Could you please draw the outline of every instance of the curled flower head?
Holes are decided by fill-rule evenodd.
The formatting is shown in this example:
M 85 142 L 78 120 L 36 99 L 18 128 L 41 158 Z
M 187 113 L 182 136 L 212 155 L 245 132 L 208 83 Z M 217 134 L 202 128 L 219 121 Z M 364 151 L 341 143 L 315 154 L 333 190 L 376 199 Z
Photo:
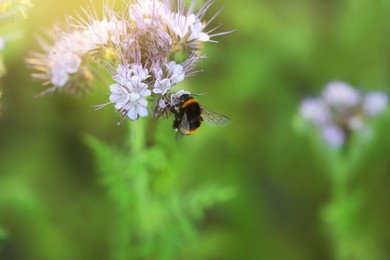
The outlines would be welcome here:
M 138 26 L 145 24 L 154 24 L 160 26 L 159 20 L 169 12 L 169 1 L 162 2 L 157 0 L 138 0 L 133 3 L 129 4 L 128 12 L 130 20 L 134 21 Z
M 43 53 L 33 52 L 27 62 L 39 72 L 33 74 L 33 77 L 45 81 L 46 84 L 51 84 L 52 86 L 48 91 L 65 88 L 70 88 L 75 85 L 81 85 L 83 80 L 87 81 L 90 80 L 90 73 L 84 64 L 83 66 L 85 56 L 88 50 L 86 47 L 88 43 L 82 31 L 76 30 L 67 32 L 57 27 L 56 30 L 57 34 L 51 34 L 55 43 L 54 45 L 50 45 L 45 41 L 41 39 L 40 40 L 41 45 L 45 52 Z
M 106 1 L 103 8 L 103 12 L 100 17 L 93 9 L 84 9 L 85 19 L 81 16 L 71 19 L 73 26 L 66 30 L 58 30 L 52 36 L 53 44 L 40 40 L 45 53 L 33 53 L 27 62 L 40 72 L 33 74 L 35 78 L 41 79 L 52 86 L 50 90 L 67 89 L 82 79 L 85 73 L 89 71 L 88 83 L 93 77 L 88 63 L 94 62 L 105 67 L 111 74 L 113 82 L 109 87 L 109 101 L 98 108 L 111 104 L 122 117 L 135 121 L 139 118 L 148 116 L 150 109 L 158 107 L 165 102 L 171 107 L 177 107 L 174 91 L 175 86 L 180 83 L 187 77 L 193 76 L 198 72 L 194 70 L 197 61 L 205 56 L 199 54 L 202 48 L 201 43 L 210 41 L 214 37 L 228 32 L 210 34 L 220 27 L 207 32 L 204 29 L 215 19 L 219 12 L 211 18 L 208 22 L 203 19 L 212 1 L 208 1 L 195 12 L 195 1 L 189 1 L 179 0 L 172 3 L 168 0 L 129 0 L 124 2 L 124 7 L 118 12 Z
M 88 19 L 87 21 L 83 20 L 79 21 L 77 27 L 84 31 L 84 35 L 88 40 L 88 46 L 85 48 L 88 50 L 103 48 L 109 48 L 110 44 L 116 45 L 120 45 L 122 39 L 125 38 L 128 33 L 126 20 L 122 18 L 118 18 L 117 14 L 110 7 L 106 5 L 104 11 L 102 20 L 97 17 L 95 12 L 89 13 L 86 12 Z
M 370 92 L 364 95 L 356 89 L 346 83 L 338 81 L 334 81 L 326 85 L 321 97 L 319 98 L 308 98 L 302 101 L 300 108 L 300 113 L 303 118 L 314 125 L 319 128 L 323 137 L 329 145 L 336 148 L 340 147 L 345 143 L 352 132 L 358 130 L 367 128 L 366 123 L 370 118 L 378 115 L 386 109 L 388 102 L 388 98 L 386 94 L 382 92 Z

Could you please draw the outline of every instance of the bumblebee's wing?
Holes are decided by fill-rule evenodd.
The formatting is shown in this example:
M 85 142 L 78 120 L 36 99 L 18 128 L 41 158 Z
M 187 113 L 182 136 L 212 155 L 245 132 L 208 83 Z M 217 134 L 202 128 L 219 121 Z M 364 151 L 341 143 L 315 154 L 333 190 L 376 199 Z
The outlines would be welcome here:
M 211 126 L 221 126 L 226 125 L 230 123 L 230 119 L 226 116 L 222 114 L 216 112 L 205 110 L 207 109 L 202 108 L 202 112 L 201 116 L 205 123 Z
M 187 115 L 185 112 L 184 114 L 179 125 L 178 129 L 175 130 L 177 130 L 176 137 L 177 138 L 179 139 L 180 138 L 184 135 L 187 135 L 189 130 L 190 130 L 190 124 L 188 120 Z

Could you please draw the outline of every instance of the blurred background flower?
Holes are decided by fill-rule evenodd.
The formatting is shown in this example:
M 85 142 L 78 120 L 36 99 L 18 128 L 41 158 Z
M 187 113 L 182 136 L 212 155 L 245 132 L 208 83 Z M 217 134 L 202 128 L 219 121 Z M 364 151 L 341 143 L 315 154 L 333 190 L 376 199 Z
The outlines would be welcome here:
M 153 150 L 147 167 L 157 171 L 149 187 L 159 187 L 159 194 L 179 190 L 168 205 L 154 202 L 153 211 L 146 211 L 142 224 L 146 235 L 163 225 L 176 231 L 175 225 L 161 217 L 161 213 L 178 205 L 179 198 L 188 199 L 188 210 L 194 217 L 197 236 L 174 252 L 183 259 L 333 259 L 337 241 L 327 234 L 335 231 L 323 222 L 321 214 L 333 195 L 333 186 L 328 174 L 335 174 L 332 157 L 336 152 L 311 130 L 302 136 L 292 129 L 291 122 L 304 98 L 318 96 L 329 81 L 337 79 L 359 88 L 360 98 L 373 91 L 388 92 L 390 81 L 390 47 L 388 18 L 390 14 L 390 4 L 386 1 L 356 0 L 322 1 L 221 1 L 217 0 L 206 15 L 206 21 L 224 5 L 224 10 L 209 28 L 224 22 L 223 28 L 238 30 L 233 34 L 216 38 L 220 44 L 204 44 L 208 58 L 200 62 L 196 68 L 205 71 L 179 84 L 194 93 L 203 93 L 207 86 L 207 95 L 198 98 L 202 105 L 212 110 L 222 112 L 231 118 L 231 125 L 221 128 L 203 127 L 197 134 L 176 142 L 170 120 L 160 120 L 156 127 L 157 139 L 148 141 L 167 151 L 168 158 Z M 112 198 L 119 190 L 108 192 L 107 183 L 114 181 L 106 175 L 102 180 L 96 159 L 83 138 L 87 133 L 120 150 L 129 133 L 126 125 L 116 126 L 118 118 L 113 115 L 114 108 L 94 111 L 93 105 L 107 103 L 107 95 L 100 93 L 108 83 L 97 83 L 96 90 L 85 98 L 75 98 L 70 95 L 50 95 L 40 98 L 33 98 L 41 89 L 41 82 L 32 81 L 29 70 L 23 62 L 30 50 L 40 49 L 34 38 L 52 24 L 63 20 L 64 15 L 73 15 L 92 1 L 86 0 L 52 1 L 36 0 L 25 22 L 5 26 L 7 31 L 23 30 L 26 38 L 6 45 L 4 59 L 8 72 L 0 84 L 5 93 L 2 99 L 4 117 L 0 123 L 0 259 L 110 259 L 118 244 L 117 236 L 122 236 L 123 246 L 138 252 L 134 244 L 145 237 L 140 236 L 129 242 L 127 234 L 117 228 L 118 210 Z M 359 208 L 353 200 L 338 201 L 346 207 L 331 207 L 326 213 L 327 218 L 338 223 L 337 230 L 356 230 L 343 238 L 345 250 L 354 249 L 354 259 L 389 259 L 388 244 L 390 237 L 388 221 L 390 214 L 388 185 L 390 178 L 387 156 L 390 152 L 387 138 L 390 127 L 389 114 L 385 111 L 370 123 L 372 138 L 363 146 L 355 145 L 364 155 L 353 161 L 352 176 L 347 188 L 348 193 L 359 198 Z M 165 230 L 155 241 L 161 241 L 159 249 L 151 259 L 160 259 L 172 254 L 170 244 L 181 244 L 176 235 Z M 220 195 L 221 203 L 214 204 L 208 201 L 215 184 L 236 188 L 236 196 L 227 200 L 229 193 Z M 187 223 L 172 209 L 169 214 L 185 229 Z M 120 168 L 127 157 L 114 156 L 113 160 Z M 149 197 L 136 198 L 140 205 L 150 205 Z M 204 196 L 190 196 L 198 193 L 199 185 L 209 184 L 201 190 Z M 208 205 L 206 211 L 197 211 L 199 204 Z M 158 174 L 160 166 L 164 168 L 164 174 Z M 352 222 L 347 216 L 354 212 Z M 121 259 L 132 259 L 129 254 Z
M 20 34 L 12 30 L 7 32 L 7 29 L 4 28 L 7 24 L 13 21 L 14 22 L 18 20 L 18 18 L 23 17 L 25 18 L 27 9 L 32 6 L 31 1 L 29 0 L 1 0 L 0 3 L 0 78 L 4 76 L 6 72 L 6 68 L 4 62 L 3 52 L 7 42 L 20 38 Z M 4 92 L 0 88 L 0 100 Z M 0 117 L 2 117 L 1 106 L 0 102 Z
M 25 16 L 25 12 L 27 8 L 31 5 L 31 2 L 22 0 L 23 1 L 13 0 L 1 0 L 0 3 L 0 29 L 4 29 L 5 28 L 1 28 L 5 26 L 6 22 L 10 20 L 12 18 L 16 20 L 19 16 Z M 4 75 L 6 71 L 3 62 L 3 55 L 2 53 L 5 46 L 6 38 L 5 40 L 4 35 L 0 34 L 0 77 Z
M 308 98 L 302 101 L 299 111 L 302 117 L 309 122 L 318 127 L 323 137 L 329 145 L 338 148 L 347 142 L 353 131 L 364 130 L 369 131 L 368 119 L 376 116 L 381 113 L 386 109 L 388 102 L 388 96 L 383 92 L 377 91 L 368 93 L 364 95 L 346 83 L 338 81 L 333 81 L 326 85 L 321 97 L 317 98 Z

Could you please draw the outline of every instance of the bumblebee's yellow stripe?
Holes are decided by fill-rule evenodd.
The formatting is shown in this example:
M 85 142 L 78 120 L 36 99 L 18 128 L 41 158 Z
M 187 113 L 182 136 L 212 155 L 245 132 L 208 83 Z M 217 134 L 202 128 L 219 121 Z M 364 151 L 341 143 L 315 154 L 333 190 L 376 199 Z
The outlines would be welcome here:
M 182 104 L 182 108 L 184 108 L 190 105 L 190 104 L 197 103 L 198 105 L 198 101 L 193 98 L 190 99 L 186 101 Z
M 181 127 L 179 128 L 179 132 L 185 135 L 189 135 L 193 134 L 198 131 L 198 130 L 200 127 L 197 128 L 192 130 L 185 129 Z

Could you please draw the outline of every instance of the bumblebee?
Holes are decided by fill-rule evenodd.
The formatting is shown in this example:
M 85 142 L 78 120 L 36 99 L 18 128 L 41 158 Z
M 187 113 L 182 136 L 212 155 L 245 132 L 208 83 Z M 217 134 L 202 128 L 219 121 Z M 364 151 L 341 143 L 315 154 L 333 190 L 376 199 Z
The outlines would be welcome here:
M 185 135 L 191 135 L 198 131 L 203 121 L 210 126 L 219 126 L 226 125 L 231 121 L 228 117 L 222 114 L 204 109 L 194 97 L 194 95 L 184 91 L 179 92 L 165 95 L 158 100 L 157 105 L 154 112 L 156 116 L 160 116 L 169 117 L 170 115 L 174 115 L 173 127 L 177 132 L 176 136 L 179 138 Z

